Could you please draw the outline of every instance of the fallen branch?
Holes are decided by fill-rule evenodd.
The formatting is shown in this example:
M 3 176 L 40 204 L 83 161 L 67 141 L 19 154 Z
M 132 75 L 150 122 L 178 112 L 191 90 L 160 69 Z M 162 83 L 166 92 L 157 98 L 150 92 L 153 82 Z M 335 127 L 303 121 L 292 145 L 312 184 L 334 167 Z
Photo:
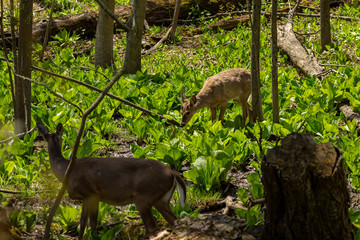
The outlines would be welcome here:
M 279 26 L 278 31 L 278 47 L 287 53 L 293 63 L 303 72 L 307 75 L 319 75 L 324 70 L 319 65 L 316 60 L 312 55 L 308 55 L 305 49 L 297 39 L 293 30 L 293 18 L 300 1 L 298 1 L 294 8 L 290 10 L 288 16 L 286 25 Z
M 9 190 L 1 189 L 0 188 L 0 192 L 4 193 L 15 194 L 20 194 L 23 192 Z
M 223 214 L 227 214 L 230 209 L 235 210 L 235 209 L 239 209 L 248 210 L 248 208 L 244 206 L 243 202 L 239 201 L 235 201 L 235 198 L 231 196 L 228 196 L 223 200 L 218 203 L 221 204 L 225 203 L 225 208 L 223 212 Z
M 338 109 L 342 112 L 348 121 L 353 121 L 355 118 L 356 127 L 359 133 L 360 131 L 360 114 L 354 111 L 350 105 L 348 99 L 347 101 L 343 100 L 345 101 L 340 102 Z

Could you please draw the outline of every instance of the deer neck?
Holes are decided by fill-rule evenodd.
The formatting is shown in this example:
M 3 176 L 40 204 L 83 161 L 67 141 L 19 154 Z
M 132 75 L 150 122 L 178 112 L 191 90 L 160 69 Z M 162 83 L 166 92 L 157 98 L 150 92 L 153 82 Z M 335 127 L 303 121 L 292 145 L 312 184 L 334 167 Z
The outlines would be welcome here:
M 196 96 L 196 104 L 195 102 L 194 107 L 196 111 L 209 106 L 209 104 L 207 96 L 208 94 L 206 92 L 200 91 Z
M 49 144 L 49 156 L 51 168 L 55 176 L 61 181 L 63 181 L 65 173 L 69 163 L 69 160 L 65 159 L 62 154 L 61 150 L 61 146 L 55 146 L 58 144 Z

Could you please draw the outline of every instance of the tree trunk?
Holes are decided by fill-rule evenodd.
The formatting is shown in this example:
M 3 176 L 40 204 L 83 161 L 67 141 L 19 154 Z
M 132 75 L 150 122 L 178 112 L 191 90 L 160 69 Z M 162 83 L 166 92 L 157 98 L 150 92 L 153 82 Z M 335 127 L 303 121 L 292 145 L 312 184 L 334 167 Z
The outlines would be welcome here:
M 31 78 L 32 55 L 32 43 L 31 39 L 32 35 L 32 14 L 33 4 L 32 0 L 21 0 L 20 3 L 19 38 L 18 47 L 19 51 L 17 64 L 18 64 L 16 71 L 19 75 L 29 78 Z M 21 133 L 30 130 L 31 126 L 31 83 L 22 79 L 22 78 L 17 76 L 15 79 L 15 97 L 16 99 L 14 107 L 15 113 L 15 133 Z
M 113 65 L 113 41 L 114 25 L 114 21 L 99 5 L 99 18 L 97 24 L 96 30 L 95 51 L 95 67 L 105 67 Z M 108 9 L 112 12 L 114 12 L 115 0 L 103 0 L 103 2 Z
M 129 22 L 130 31 L 127 34 L 127 44 L 124 64 L 122 69 L 127 73 L 135 73 L 141 70 L 141 43 L 144 24 L 146 5 L 146 0 L 134 0 L 133 5 L 133 9 L 132 16 Z
M 260 68 L 259 63 L 260 41 L 260 29 L 261 7 L 261 0 L 253 0 L 253 10 L 252 35 L 251 58 L 251 65 L 252 87 L 252 95 L 253 117 L 254 121 L 259 120 L 257 121 L 262 121 L 263 119 L 260 90 Z
M 282 140 L 281 146 L 268 150 L 267 156 L 262 161 L 261 168 L 263 173 L 262 180 L 264 187 L 266 207 L 264 228 L 262 239 L 285 239 L 289 240 L 296 239 L 352 239 L 351 228 L 351 222 L 348 214 L 349 202 L 349 194 L 347 188 L 347 181 L 344 168 L 344 165 L 340 150 L 333 146 L 332 143 L 316 143 L 310 135 L 303 135 L 296 133 L 289 135 Z
M 330 16 L 330 1 L 328 0 L 321 0 L 320 3 L 320 18 L 321 26 L 321 41 L 322 51 L 325 51 L 326 49 L 326 45 L 330 45 L 331 43 L 331 35 Z
M 273 114 L 273 122 L 275 123 L 279 123 L 279 110 L 278 89 L 278 57 L 277 36 L 277 0 L 272 0 L 272 6 L 271 25 L 272 47 L 272 70 L 271 68 L 272 74 L 272 94 Z
M 173 20 L 171 28 L 170 36 L 168 37 L 173 40 L 175 36 L 177 25 L 180 11 L 181 1 L 183 0 L 176 0 L 174 13 Z

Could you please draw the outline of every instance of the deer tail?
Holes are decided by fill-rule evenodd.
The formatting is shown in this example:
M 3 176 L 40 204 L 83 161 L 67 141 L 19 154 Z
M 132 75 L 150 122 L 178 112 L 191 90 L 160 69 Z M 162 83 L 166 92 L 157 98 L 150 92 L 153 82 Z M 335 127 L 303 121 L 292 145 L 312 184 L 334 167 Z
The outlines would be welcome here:
M 175 180 L 177 184 L 177 186 L 180 192 L 180 204 L 183 208 L 185 206 L 186 194 L 186 185 L 183 179 L 180 175 L 180 174 L 176 172 L 174 175 L 175 175 Z

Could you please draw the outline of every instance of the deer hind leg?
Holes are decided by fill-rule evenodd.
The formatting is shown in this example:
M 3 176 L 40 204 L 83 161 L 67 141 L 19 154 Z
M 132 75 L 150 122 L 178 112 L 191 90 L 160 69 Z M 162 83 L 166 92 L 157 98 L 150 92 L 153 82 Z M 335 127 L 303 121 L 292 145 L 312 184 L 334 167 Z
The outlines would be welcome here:
M 169 206 L 169 202 L 165 203 L 166 202 L 159 202 L 154 205 L 154 206 L 161 214 L 169 224 L 173 225 L 175 221 L 177 218 L 170 208 Z
M 249 110 L 250 109 L 248 109 L 250 105 L 248 104 L 246 100 L 244 101 L 241 100 L 241 98 L 236 98 L 238 99 L 233 99 L 241 106 L 242 110 L 242 113 L 243 121 L 242 125 L 245 126 L 246 120 L 248 116 Z
M 146 234 L 147 236 L 156 231 L 157 227 L 156 228 L 156 223 L 154 217 L 152 213 L 152 206 L 147 204 L 145 205 L 144 205 L 140 203 L 135 203 L 136 206 L 139 211 L 141 217 L 144 223 L 146 230 Z
M 174 180 L 174 184 L 173 186 L 159 201 L 154 204 L 154 206 L 162 215 L 166 220 L 166 221 L 172 225 L 175 221 L 177 219 L 175 215 L 172 211 L 169 206 L 171 198 L 175 190 L 176 186 L 176 182 Z
M 224 126 L 224 115 L 226 111 L 227 106 L 227 102 L 223 103 L 219 106 L 221 106 L 219 118 L 219 122 L 220 120 L 221 122 Z

